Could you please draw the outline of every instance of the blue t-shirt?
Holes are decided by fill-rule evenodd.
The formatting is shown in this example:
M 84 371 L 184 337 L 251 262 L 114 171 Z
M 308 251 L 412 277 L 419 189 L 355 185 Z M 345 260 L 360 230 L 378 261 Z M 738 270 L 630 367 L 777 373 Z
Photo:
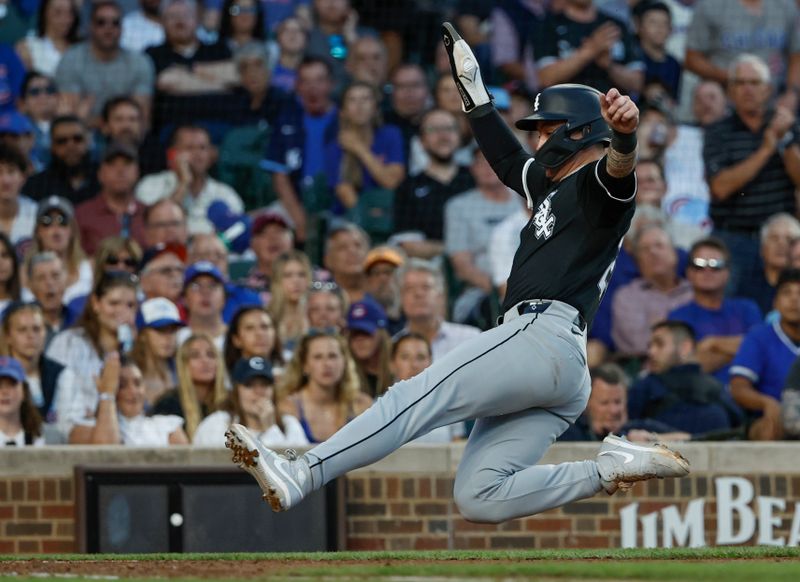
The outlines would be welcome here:
M 303 177 L 313 177 L 326 171 L 325 143 L 325 138 L 328 127 L 336 117 L 338 112 L 334 107 L 329 112 L 321 116 L 313 116 L 305 113 L 303 117 L 303 125 L 305 137 L 303 168 Z
M 724 300 L 720 310 L 714 310 L 703 307 L 693 301 L 674 310 L 668 315 L 667 319 L 686 323 L 692 328 L 698 341 L 710 336 L 737 336 L 746 334 L 753 327 L 761 323 L 762 319 L 758 306 L 752 301 L 748 299 L 733 298 Z M 725 385 L 728 381 L 729 366 L 725 366 L 714 372 L 713 376 Z
M 400 164 L 405 164 L 404 145 L 401 130 L 396 126 L 387 124 L 376 129 L 370 151 L 385 164 L 395 163 Z M 344 153 L 337 140 L 333 140 L 326 145 L 325 152 L 325 170 L 329 187 L 332 191 L 340 182 L 340 171 L 342 159 Z M 379 187 L 378 183 L 362 164 L 363 180 L 361 191 L 373 189 Z M 342 214 L 345 210 L 336 198 L 333 210 L 334 214 Z
M 752 328 L 746 335 L 730 367 L 730 377 L 742 376 L 751 381 L 756 389 L 763 394 L 770 396 L 780 401 L 783 388 L 791 365 L 800 353 L 800 348 L 791 341 L 782 330 L 778 321 L 772 324 L 761 324 Z
M 655 61 L 642 51 L 645 68 L 645 85 L 655 81 L 661 82 L 666 87 L 668 92 L 673 99 L 678 100 L 680 91 L 681 67 L 680 63 L 673 57 L 669 55 L 662 61 Z
M 16 102 L 21 93 L 21 89 L 25 73 L 24 66 L 12 47 L 4 43 L 0 45 L 0 112 L 7 112 L 15 110 Z

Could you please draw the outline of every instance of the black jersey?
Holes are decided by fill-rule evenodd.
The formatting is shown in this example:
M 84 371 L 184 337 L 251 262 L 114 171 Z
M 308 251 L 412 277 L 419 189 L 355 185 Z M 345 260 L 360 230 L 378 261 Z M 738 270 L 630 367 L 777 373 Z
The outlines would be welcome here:
M 611 275 L 623 237 L 627 231 L 634 211 L 635 183 L 634 173 L 617 180 L 605 171 L 605 157 L 581 168 L 558 183 L 550 183 L 540 165 L 528 162 L 521 169 L 523 175 L 510 182 L 520 184 L 523 179 L 533 203 L 533 216 L 520 234 L 520 244 L 515 255 L 503 307 L 504 311 L 521 301 L 531 299 L 550 299 L 562 301 L 576 308 L 590 325 Z

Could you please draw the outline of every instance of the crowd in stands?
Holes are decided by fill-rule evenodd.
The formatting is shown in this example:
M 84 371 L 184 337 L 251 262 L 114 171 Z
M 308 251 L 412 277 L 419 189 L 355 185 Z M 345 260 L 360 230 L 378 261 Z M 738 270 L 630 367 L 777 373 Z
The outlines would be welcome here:
M 100 444 L 223 446 L 226 426 L 240 421 L 271 447 L 300 446 L 325 440 L 368 406 L 498 319 L 520 232 L 532 219 L 523 197 L 503 186 L 473 140 L 438 32 L 442 20 L 452 20 L 475 51 L 497 108 L 510 124 L 530 113 L 537 91 L 564 82 L 629 93 L 640 106 L 637 210 L 613 271 L 601 284 L 602 299 L 587 342 L 593 390 L 586 412 L 561 440 L 600 440 L 611 431 L 638 441 L 800 438 L 800 130 L 800 2 L 782 0 L 444 0 L 437 3 L 403 0 L 6 0 L 0 19 L 0 436 L 3 445 Z M 439 428 L 419 440 L 444 443 L 469 435 L 469 423 Z M 513 129 L 523 146 L 535 154 L 536 134 Z

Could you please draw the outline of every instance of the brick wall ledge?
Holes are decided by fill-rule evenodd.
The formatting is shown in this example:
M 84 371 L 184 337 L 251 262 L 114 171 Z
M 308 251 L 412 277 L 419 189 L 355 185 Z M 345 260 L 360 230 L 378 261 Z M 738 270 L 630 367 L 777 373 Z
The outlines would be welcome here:
M 204 466 L 225 465 L 230 463 L 230 455 L 226 449 L 202 449 L 185 446 L 151 449 L 110 446 L 54 446 L 38 448 L 0 448 L 0 476 L 23 476 L 40 475 L 72 477 L 75 465 L 171 465 Z M 800 443 L 788 442 L 764 443 L 697 443 L 675 445 L 691 463 L 694 472 L 724 474 L 761 473 L 800 474 L 800 465 L 797 461 Z M 381 461 L 353 473 L 420 474 L 454 474 L 463 453 L 464 444 L 445 445 L 407 445 Z M 556 463 L 593 458 L 599 445 L 591 443 L 570 444 L 553 445 L 541 463 Z

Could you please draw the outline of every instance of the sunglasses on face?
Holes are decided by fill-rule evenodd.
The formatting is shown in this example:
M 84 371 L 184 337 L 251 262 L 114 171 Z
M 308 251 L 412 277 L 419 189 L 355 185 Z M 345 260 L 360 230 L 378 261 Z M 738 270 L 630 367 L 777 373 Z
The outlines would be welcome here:
M 72 143 L 77 144 L 82 144 L 85 140 L 85 136 L 81 134 L 74 134 L 67 136 L 61 136 L 53 138 L 53 143 L 60 146 L 65 145 L 71 141 Z
M 338 291 L 339 287 L 335 282 L 331 281 L 312 281 L 309 287 L 309 291 L 321 291 L 334 292 Z
M 706 259 L 697 257 L 693 259 L 691 263 L 692 267 L 698 270 L 709 269 L 715 271 L 720 271 L 726 268 L 727 264 L 725 260 L 721 259 Z
M 117 29 L 121 24 L 121 20 L 118 18 L 98 18 L 93 20 L 93 25 L 97 27 L 102 27 L 111 26 Z
M 55 85 L 49 85 L 44 87 L 31 87 L 28 89 L 26 95 L 34 97 L 39 96 L 44 94 L 51 95 L 55 95 L 57 92 Z
M 132 269 L 137 267 L 138 263 L 135 259 L 131 257 L 121 258 L 115 255 L 110 255 L 105 259 L 105 264 L 109 266 L 124 266 Z
M 68 225 L 68 221 L 65 215 L 58 213 L 60 214 L 51 214 L 45 215 L 40 218 L 38 222 L 40 226 L 49 227 L 54 225 L 63 226 Z

